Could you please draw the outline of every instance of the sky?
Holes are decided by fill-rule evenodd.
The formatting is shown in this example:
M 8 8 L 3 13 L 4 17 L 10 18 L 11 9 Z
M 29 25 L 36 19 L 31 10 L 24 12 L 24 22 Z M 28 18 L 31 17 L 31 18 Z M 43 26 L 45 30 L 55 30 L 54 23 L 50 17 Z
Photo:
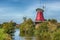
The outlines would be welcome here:
M 56 19 L 59 23 L 60 21 L 60 0 L 0 0 L 0 23 L 7 22 L 11 21 L 12 20 L 17 23 L 20 24 L 22 21 L 23 23 L 23 17 L 31 18 L 34 22 L 35 21 L 36 15 L 36 9 L 38 8 L 42 8 L 44 6 L 45 7 L 44 10 L 44 18 L 47 19 Z

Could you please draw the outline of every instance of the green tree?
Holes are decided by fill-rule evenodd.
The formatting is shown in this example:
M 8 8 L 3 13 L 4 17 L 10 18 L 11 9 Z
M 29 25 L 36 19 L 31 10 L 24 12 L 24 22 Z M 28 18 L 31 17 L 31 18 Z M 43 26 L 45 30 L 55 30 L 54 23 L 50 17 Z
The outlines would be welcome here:
M 53 23 L 57 23 L 57 20 L 55 19 L 48 19 L 49 22 Z
M 51 36 L 48 30 L 48 22 L 42 22 L 42 24 L 41 22 L 37 30 L 36 28 L 34 34 L 36 36 L 36 40 L 51 40 Z
M 28 19 L 25 17 L 23 17 L 24 22 Z
M 15 23 L 11 21 L 9 22 L 4 22 L 3 25 L 3 29 L 5 29 L 6 33 L 10 34 L 12 36 L 15 31 Z
M 0 28 L 2 28 L 2 24 L 0 24 Z
M 10 35 L 6 33 L 4 29 L 0 29 L 0 40 L 12 40 L 12 39 Z
M 53 40 L 60 40 L 60 32 L 55 32 L 54 35 Z
M 28 19 L 24 22 L 20 24 L 20 33 L 24 32 L 22 33 L 27 34 L 33 34 L 31 33 L 29 32 L 33 32 L 34 26 L 33 28 L 34 25 L 32 24 L 34 24 L 32 20 L 31 19 L 30 17 L 29 19 Z
M 40 23 L 39 27 L 37 28 L 39 29 L 35 29 L 35 34 L 34 32 L 35 36 L 37 33 L 38 35 L 43 32 L 48 32 L 48 29 L 47 22 L 43 22 L 45 23 Z

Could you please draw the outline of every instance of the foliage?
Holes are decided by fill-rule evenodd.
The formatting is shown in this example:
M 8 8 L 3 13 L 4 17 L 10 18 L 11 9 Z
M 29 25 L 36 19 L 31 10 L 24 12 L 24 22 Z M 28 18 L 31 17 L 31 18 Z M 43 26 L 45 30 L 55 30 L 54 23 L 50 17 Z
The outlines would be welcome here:
M 14 32 L 16 23 L 15 23 L 11 21 L 9 22 L 4 22 L 3 25 L 3 29 L 5 29 L 5 32 L 11 35 L 12 36 Z
M 6 33 L 4 29 L 0 29 L 0 40 L 12 40 L 10 35 Z
M 60 32 L 55 32 L 53 38 L 53 40 L 60 40 Z
M 31 32 L 33 33 L 33 29 L 34 29 L 33 25 L 34 27 L 33 22 L 30 18 L 28 19 L 24 22 L 20 24 L 20 33 L 23 32 L 23 33 L 27 33 L 27 34 Z
M 55 19 L 48 19 L 48 21 L 50 21 L 52 23 L 57 23 L 57 20 Z
M 30 37 L 31 34 L 36 37 L 36 40 L 60 40 L 60 23 L 56 22 L 58 21 L 54 19 L 49 19 L 48 21 L 42 22 L 39 24 L 38 23 L 38 28 L 37 29 L 35 28 L 37 24 L 35 26 L 34 23 L 31 19 L 27 19 L 26 21 L 20 24 L 20 32 L 21 34 L 19 35 L 24 34 L 24 36 L 29 35 Z
M 14 35 L 16 23 L 12 21 L 8 22 L 4 22 L 3 24 L 0 24 L 0 40 L 12 40 L 12 36 Z
M 23 17 L 24 22 L 28 19 L 25 17 Z

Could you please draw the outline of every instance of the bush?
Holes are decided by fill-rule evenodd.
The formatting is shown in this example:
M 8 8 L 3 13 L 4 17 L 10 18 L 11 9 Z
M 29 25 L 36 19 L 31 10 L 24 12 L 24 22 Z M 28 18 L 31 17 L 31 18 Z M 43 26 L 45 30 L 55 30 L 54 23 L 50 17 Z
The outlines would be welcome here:
M 0 40 L 12 40 L 10 35 L 5 32 L 4 29 L 0 29 Z

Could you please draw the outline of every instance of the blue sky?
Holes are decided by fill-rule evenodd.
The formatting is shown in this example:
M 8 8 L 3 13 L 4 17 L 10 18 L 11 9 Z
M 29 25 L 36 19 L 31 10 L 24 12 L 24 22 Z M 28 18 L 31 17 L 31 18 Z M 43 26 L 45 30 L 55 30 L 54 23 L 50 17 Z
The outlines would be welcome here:
M 32 18 L 34 22 L 36 15 L 36 8 L 42 8 L 43 4 L 45 7 L 44 11 L 45 9 L 44 15 L 45 19 L 53 19 L 51 18 L 56 19 L 60 22 L 60 1 L 58 0 L 0 0 L 0 23 L 7 22 L 11 20 L 12 20 L 17 23 L 21 23 L 23 21 L 23 17 L 26 16 L 28 18 Z

